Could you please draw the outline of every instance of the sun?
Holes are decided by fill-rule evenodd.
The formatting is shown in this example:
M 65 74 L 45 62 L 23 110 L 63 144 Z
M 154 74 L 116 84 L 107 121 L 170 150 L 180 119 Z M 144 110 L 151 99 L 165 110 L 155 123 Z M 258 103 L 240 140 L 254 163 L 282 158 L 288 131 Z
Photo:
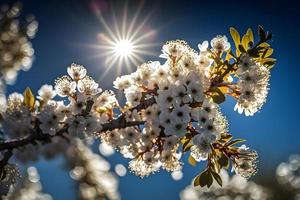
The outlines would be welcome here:
M 123 57 L 128 57 L 132 56 L 132 55 L 134 51 L 134 47 L 133 43 L 129 40 L 125 39 L 120 39 L 122 40 L 117 41 L 114 47 L 114 51 L 116 55 L 116 56 Z
M 124 6 L 123 15 L 118 17 L 115 13 L 122 13 L 112 7 L 109 12 L 108 18 L 104 18 L 105 13 L 98 4 L 93 5 L 93 10 L 101 24 L 102 30 L 98 35 L 98 44 L 88 45 L 99 50 L 99 55 L 104 61 L 105 70 L 100 80 L 106 76 L 109 71 L 113 71 L 116 75 L 120 75 L 124 67 L 126 68 L 128 73 L 132 72 L 137 66 L 141 65 L 144 61 L 145 56 L 154 55 L 156 53 L 151 51 L 152 48 L 158 46 L 159 44 L 154 42 L 157 31 L 149 26 L 148 21 L 150 14 L 145 17 L 140 16 L 142 9 L 142 4 L 138 7 L 136 12 L 129 12 L 133 15 L 128 17 L 128 1 Z

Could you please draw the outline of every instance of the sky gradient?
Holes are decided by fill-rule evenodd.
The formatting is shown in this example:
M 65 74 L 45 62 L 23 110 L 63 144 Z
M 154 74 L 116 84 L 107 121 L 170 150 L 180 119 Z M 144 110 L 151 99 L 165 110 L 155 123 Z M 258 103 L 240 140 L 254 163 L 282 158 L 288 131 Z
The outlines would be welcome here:
M 195 49 L 200 42 L 211 39 L 218 34 L 230 36 L 228 30 L 232 25 L 240 32 L 245 32 L 249 26 L 256 31 L 257 25 L 263 25 L 266 30 L 270 30 L 274 35 L 272 43 L 278 62 L 272 72 L 270 90 L 267 102 L 259 113 L 252 117 L 246 117 L 233 111 L 235 102 L 231 99 L 222 105 L 223 113 L 227 116 L 230 126 L 230 132 L 237 137 L 246 138 L 247 145 L 257 150 L 260 156 L 259 171 L 255 179 L 259 181 L 266 176 L 274 176 L 277 164 L 287 159 L 290 154 L 300 153 L 300 142 L 299 122 L 300 108 L 297 104 L 300 98 L 298 83 L 300 72 L 298 57 L 300 40 L 300 19 L 297 2 L 288 1 L 248 1 L 244 3 L 239 1 L 173 1 L 145 1 L 138 22 L 142 22 L 146 17 L 150 16 L 143 31 L 155 30 L 155 35 L 144 40 L 157 45 L 150 49 L 158 56 L 144 56 L 144 60 L 157 60 L 161 47 L 166 40 L 179 39 L 185 40 Z M 23 0 L 23 13 L 31 13 L 35 15 L 39 23 L 39 29 L 33 43 L 36 58 L 29 72 L 20 72 L 16 84 L 8 87 L 8 94 L 15 91 L 22 92 L 28 85 L 35 93 L 42 84 L 52 84 L 55 78 L 66 73 L 66 67 L 73 62 L 82 64 L 88 69 L 88 73 L 97 80 L 105 72 L 104 58 L 99 56 L 103 50 L 92 48 L 88 45 L 98 44 L 97 35 L 105 30 L 94 13 L 90 1 L 86 0 L 78 1 L 73 0 L 65 1 L 54 0 L 50 1 Z M 177 182 L 173 181 L 169 173 L 161 172 L 147 178 L 141 179 L 131 174 L 120 178 L 120 191 L 123 200 L 141 199 L 146 200 L 158 199 L 171 200 L 179 199 L 179 193 L 192 179 L 203 166 L 192 167 L 186 163 L 183 168 L 184 178 Z M 42 160 L 37 163 L 33 163 L 39 170 L 45 193 L 49 193 L 56 199 L 75 199 L 75 193 L 71 179 L 66 171 L 62 170 L 62 159 L 59 158 L 51 161 Z M 103 12 L 105 18 L 110 25 L 112 21 L 112 13 L 110 9 L 112 7 L 117 15 L 121 18 L 124 5 L 123 1 L 104 1 L 97 1 Z M 108 74 L 98 82 L 103 89 L 112 89 L 112 82 L 117 76 L 116 69 L 112 68 Z M 133 17 L 141 1 L 128 1 L 128 14 Z M 127 166 L 127 160 L 123 158 L 118 153 L 108 159 L 112 166 L 121 162 Z M 121 74 L 129 73 L 126 68 L 122 68 Z M 2 0 L 0 4 L 12 2 L 9 0 Z M 94 152 L 98 152 L 96 147 Z

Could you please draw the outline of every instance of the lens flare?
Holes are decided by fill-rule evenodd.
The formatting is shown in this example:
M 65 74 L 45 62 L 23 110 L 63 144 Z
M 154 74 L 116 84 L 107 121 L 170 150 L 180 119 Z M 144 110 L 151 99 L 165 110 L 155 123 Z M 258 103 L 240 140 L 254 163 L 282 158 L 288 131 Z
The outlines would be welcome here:
M 112 6 L 110 12 L 109 9 L 102 9 L 98 4 L 94 4 L 92 7 L 104 30 L 100 33 L 98 35 L 99 44 L 93 45 L 88 45 L 94 48 L 99 49 L 99 56 L 104 58 L 105 71 L 100 78 L 100 80 L 106 76 L 109 71 L 113 68 L 116 75 L 120 75 L 121 73 L 122 67 L 126 67 L 127 72 L 132 72 L 136 67 L 144 62 L 143 57 L 151 55 L 156 55 L 150 49 L 154 47 L 159 45 L 153 42 L 155 38 L 156 34 L 156 30 L 149 28 L 147 22 L 150 17 L 150 15 L 143 18 L 140 15 L 142 9 L 142 5 L 138 6 L 137 11 L 135 11 L 131 19 L 128 15 L 128 7 L 127 2 L 124 7 L 123 16 L 118 18 L 114 12 L 118 12 Z M 109 12 L 110 21 L 112 20 L 111 24 L 107 23 L 107 22 L 103 15 L 107 12 Z

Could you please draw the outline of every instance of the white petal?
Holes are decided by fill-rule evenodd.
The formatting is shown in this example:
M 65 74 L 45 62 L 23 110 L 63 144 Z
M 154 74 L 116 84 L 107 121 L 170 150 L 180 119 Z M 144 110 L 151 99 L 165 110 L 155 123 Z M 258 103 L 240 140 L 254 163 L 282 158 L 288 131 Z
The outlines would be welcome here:
M 204 41 L 202 44 L 198 44 L 198 47 L 201 52 L 207 51 L 208 45 L 209 44 L 208 41 Z

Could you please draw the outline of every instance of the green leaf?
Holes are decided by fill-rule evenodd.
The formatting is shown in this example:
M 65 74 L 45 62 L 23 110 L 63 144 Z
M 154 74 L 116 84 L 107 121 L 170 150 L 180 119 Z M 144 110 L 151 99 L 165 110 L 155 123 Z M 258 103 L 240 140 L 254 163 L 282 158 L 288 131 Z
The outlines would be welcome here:
M 270 33 L 268 32 L 266 37 L 266 41 L 269 40 L 273 39 L 272 38 L 272 33 Z
M 211 171 L 212 174 L 214 178 L 221 187 L 222 185 L 222 180 L 220 176 L 220 175 L 213 171 Z
M 225 60 L 228 61 L 232 58 L 235 59 L 232 53 L 232 51 L 230 48 L 226 53 Z
M 197 176 L 196 176 L 193 182 L 193 184 L 195 187 L 200 185 L 200 175 L 199 175 Z
M 223 134 L 222 133 L 221 138 L 219 141 L 223 143 L 224 143 L 232 139 L 233 136 L 229 134 Z
M 218 162 L 220 166 L 225 168 L 228 169 L 229 165 L 229 160 L 227 156 L 226 156 L 223 152 L 221 156 L 218 161 Z
M 269 58 L 263 63 L 267 68 L 271 69 L 276 63 L 276 59 L 270 58 Z
M 213 178 L 211 173 L 210 172 L 209 170 L 208 172 L 208 178 L 207 187 L 210 188 L 210 187 L 213 183 Z M 201 181 L 201 178 L 200 179 Z
M 33 94 L 32 93 L 31 89 L 28 87 L 27 87 L 23 94 L 24 96 L 24 103 L 28 108 L 33 109 L 34 107 L 35 102 L 35 98 Z
M 247 50 L 249 48 L 249 44 L 250 40 L 247 34 L 245 34 L 242 39 L 242 45 L 244 48 L 244 50 Z
M 193 166 L 196 166 L 197 162 L 194 158 L 190 155 L 188 159 L 189 164 Z
M 226 99 L 225 100 L 225 96 L 219 88 L 215 87 L 216 88 L 212 88 L 213 93 L 211 95 L 212 98 L 215 103 L 219 104 L 223 103 Z
M 212 175 L 210 171 L 211 170 L 206 170 L 200 174 L 199 179 L 199 185 L 202 187 L 207 186 L 208 188 L 212 185 L 213 181 Z
M 270 57 L 273 53 L 273 49 L 271 48 L 266 48 L 263 53 L 261 57 L 264 58 Z
M 243 139 L 236 139 L 234 140 L 233 140 L 229 142 L 225 145 L 230 146 L 240 143 L 247 141 Z
M 183 152 L 185 152 L 189 151 L 192 145 L 191 143 L 191 139 L 190 138 L 186 139 L 183 141 L 182 140 L 183 144 L 182 148 Z
M 262 26 L 260 24 L 258 27 L 258 34 L 260 38 L 261 41 L 265 41 L 266 39 L 266 34 Z
M 236 47 L 238 47 L 238 46 L 240 43 L 240 39 L 241 41 L 240 36 L 240 35 L 236 29 L 232 27 L 230 27 L 230 33 L 234 42 Z
M 245 53 L 246 51 L 244 47 L 242 46 L 244 45 L 239 45 L 238 48 L 240 52 Z
M 253 32 L 251 28 L 248 28 L 248 29 L 246 33 L 248 36 L 250 42 L 254 43 L 254 39 Z

